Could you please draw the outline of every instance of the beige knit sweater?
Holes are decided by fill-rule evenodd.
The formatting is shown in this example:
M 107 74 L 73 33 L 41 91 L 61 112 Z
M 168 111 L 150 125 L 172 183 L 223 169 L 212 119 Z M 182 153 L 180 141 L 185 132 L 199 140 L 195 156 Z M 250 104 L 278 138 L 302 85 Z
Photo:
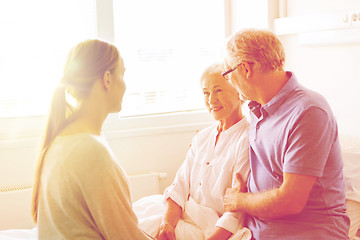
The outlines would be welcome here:
M 102 137 L 86 134 L 77 134 L 75 135 L 56 138 L 46 156 L 41 182 L 38 221 L 38 235 L 40 240 L 63 239 L 124 239 L 128 240 L 135 239 L 148 239 L 139 228 L 137 219 L 132 209 L 128 184 L 126 176 Z

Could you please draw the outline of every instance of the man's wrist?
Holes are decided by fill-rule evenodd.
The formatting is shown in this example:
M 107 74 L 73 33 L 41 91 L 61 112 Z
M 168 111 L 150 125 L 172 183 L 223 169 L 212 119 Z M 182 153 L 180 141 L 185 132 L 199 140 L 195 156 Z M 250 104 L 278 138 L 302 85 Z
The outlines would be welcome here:
M 242 192 L 239 192 L 237 197 L 236 200 L 236 209 L 238 209 L 238 211 L 243 211 L 243 207 L 242 202 L 245 198 L 246 197 L 246 193 Z

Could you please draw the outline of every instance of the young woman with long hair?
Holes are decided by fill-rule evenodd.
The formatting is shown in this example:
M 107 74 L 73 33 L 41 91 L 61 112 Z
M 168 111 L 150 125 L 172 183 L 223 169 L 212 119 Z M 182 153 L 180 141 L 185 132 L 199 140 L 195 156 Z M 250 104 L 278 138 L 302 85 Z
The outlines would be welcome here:
M 108 114 L 120 111 L 123 96 L 126 88 L 123 78 L 125 69 L 123 61 L 116 47 L 106 42 L 98 40 L 87 40 L 78 44 L 70 52 L 64 70 L 63 76 L 54 92 L 40 154 L 36 168 L 32 207 L 33 220 L 38 224 L 38 239 L 149 239 L 138 227 L 137 219 L 132 209 L 127 178 L 105 141 L 101 134 L 102 125 Z

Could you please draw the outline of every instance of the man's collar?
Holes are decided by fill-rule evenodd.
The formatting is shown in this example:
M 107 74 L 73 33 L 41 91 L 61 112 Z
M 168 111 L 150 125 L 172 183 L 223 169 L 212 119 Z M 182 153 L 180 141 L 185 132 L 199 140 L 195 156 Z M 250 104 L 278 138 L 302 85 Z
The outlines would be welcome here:
M 297 79 L 296 79 L 295 75 L 291 72 L 286 72 L 290 77 L 286 83 L 282 88 L 269 102 L 262 106 L 261 105 L 261 104 L 255 101 L 250 101 L 248 105 L 250 110 L 254 113 L 257 118 L 260 118 L 262 112 L 266 111 L 267 113 L 271 114 L 275 112 L 286 99 L 290 94 L 298 85 Z M 260 109 L 263 108 L 263 110 Z
M 260 118 L 261 114 L 260 110 L 261 106 L 261 104 L 255 101 L 250 101 L 248 104 L 248 106 L 251 112 L 253 112 L 257 118 Z

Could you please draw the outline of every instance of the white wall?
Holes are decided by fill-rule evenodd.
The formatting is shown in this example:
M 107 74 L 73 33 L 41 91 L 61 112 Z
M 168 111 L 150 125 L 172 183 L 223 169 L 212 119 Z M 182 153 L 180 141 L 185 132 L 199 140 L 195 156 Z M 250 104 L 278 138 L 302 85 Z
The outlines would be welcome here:
M 192 139 L 197 131 L 213 123 L 213 121 L 205 110 L 200 112 L 178 113 L 166 115 L 159 115 L 127 119 L 119 122 L 117 120 L 118 127 L 110 123 L 104 128 L 104 134 L 111 148 L 117 157 L 120 164 L 124 169 L 128 175 L 142 174 L 148 172 L 164 172 L 168 174 L 168 177 L 160 181 L 160 190 L 161 192 L 172 183 L 177 170 L 184 160 Z
M 197 130 L 202 129 L 214 123 L 206 111 L 168 114 L 143 117 L 119 119 L 117 115 L 110 115 L 104 124 L 103 133 L 108 143 L 115 154 L 120 164 L 128 175 L 134 175 L 152 172 L 163 172 L 167 174 L 166 178 L 160 180 L 160 193 L 171 184 L 177 170 L 184 160 L 190 143 Z M 40 140 L 40 131 L 44 122 L 44 118 L 33 118 L 31 119 L 0 119 L 0 187 L 27 186 L 31 185 L 34 177 L 33 171 Z M 29 228 L 33 226 L 30 215 L 30 208 L 31 190 L 22 190 L 9 193 L 0 192 L 0 230 L 11 228 Z M 13 129 L 21 129 L 26 125 L 32 125 L 33 132 L 15 131 Z M 146 192 L 147 186 L 143 186 Z
M 360 1 L 356 0 L 286 0 L 286 14 L 289 19 L 279 22 L 282 26 L 288 22 L 287 31 L 281 31 L 280 37 L 284 45 L 287 57 L 286 62 L 286 70 L 294 71 L 300 82 L 305 86 L 321 93 L 329 102 L 337 118 L 340 133 L 360 136 L 360 115 L 359 111 L 360 99 L 359 94 L 360 88 L 360 20 L 355 21 L 359 26 L 347 26 L 327 31 L 320 27 L 325 26 L 331 28 L 338 24 L 342 24 L 345 14 L 360 13 Z M 319 31 L 311 31 L 318 25 Z M 297 21 L 292 21 L 294 17 L 298 17 Z M 303 25 L 297 28 L 297 23 Z M 308 37 L 304 43 L 304 36 Z M 329 15 L 329 19 L 325 18 Z M 330 20 L 333 24 L 329 24 Z
M 164 172 L 168 174 L 167 178 L 161 181 L 160 191 L 163 191 L 172 181 L 177 169 L 183 161 L 185 157 L 190 143 L 196 131 L 205 127 L 212 123 L 212 120 L 206 111 L 196 111 L 198 112 L 179 113 L 119 119 L 115 114 L 108 117 L 103 126 L 103 134 L 117 157 L 120 164 L 128 175 L 142 174 L 149 172 Z M 18 120 L 8 119 L 0 119 L 0 186 L 4 187 L 22 185 L 28 185 L 32 183 L 34 167 L 39 148 L 41 131 L 45 119 L 40 118 Z M 34 132 L 24 132 L 14 131 L 14 128 L 19 129 L 26 124 L 28 126 L 33 125 Z

